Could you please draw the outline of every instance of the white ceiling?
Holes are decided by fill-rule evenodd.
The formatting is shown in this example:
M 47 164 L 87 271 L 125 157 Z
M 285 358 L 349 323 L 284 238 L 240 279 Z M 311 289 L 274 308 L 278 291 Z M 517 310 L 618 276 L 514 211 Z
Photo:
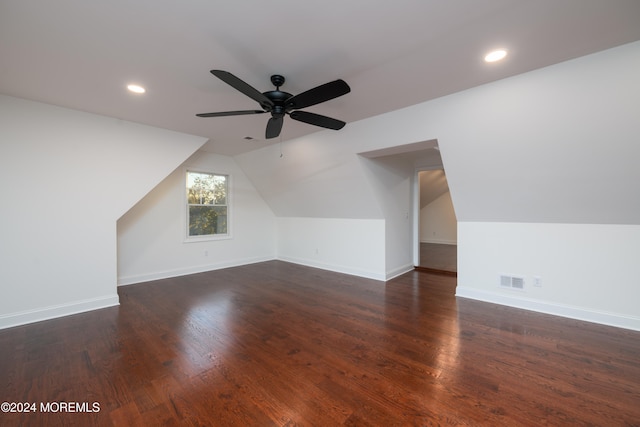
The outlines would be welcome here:
M 231 156 L 281 140 L 263 140 L 268 115 L 209 118 L 196 118 L 195 113 L 258 108 L 256 103 L 208 73 L 211 68 L 227 70 L 261 91 L 271 90 L 270 74 L 282 74 L 288 79 L 282 90 L 295 94 L 340 77 L 349 83 L 352 93 L 306 110 L 352 122 L 489 82 L 640 39 L 640 0 L 396 0 L 392 1 L 350 0 L 295 1 L 291 0 L 249 0 L 230 2 L 207 0 L 121 0 L 99 1 L 75 0 L 0 0 L 0 93 L 211 138 L 207 149 Z M 322 130 L 287 118 L 280 138 L 284 140 Z M 486 51 L 496 47 L 506 47 L 511 54 L 502 63 L 486 64 L 481 60 Z M 147 87 L 146 95 L 129 94 L 124 87 L 133 81 Z M 246 135 L 257 139 L 244 141 Z

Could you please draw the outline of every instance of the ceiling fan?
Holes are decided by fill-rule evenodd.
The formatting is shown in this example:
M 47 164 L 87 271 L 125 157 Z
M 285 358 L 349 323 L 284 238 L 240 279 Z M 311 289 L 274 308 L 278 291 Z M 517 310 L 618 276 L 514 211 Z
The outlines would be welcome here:
M 341 129 L 347 124 L 343 121 L 309 112 L 298 110 L 330 100 L 346 94 L 350 92 L 350 88 L 347 83 L 340 79 L 318 86 L 294 96 L 289 93 L 280 91 L 280 86 L 284 85 L 285 79 L 282 75 L 271 75 L 271 82 L 277 89 L 262 93 L 229 72 L 221 70 L 210 70 L 212 74 L 242 93 L 258 102 L 263 110 L 244 110 L 195 114 L 199 117 L 216 117 L 270 113 L 271 117 L 268 121 L 265 134 L 267 139 L 279 137 L 284 121 L 284 117 L 287 113 L 292 119 L 316 126 L 337 130 Z

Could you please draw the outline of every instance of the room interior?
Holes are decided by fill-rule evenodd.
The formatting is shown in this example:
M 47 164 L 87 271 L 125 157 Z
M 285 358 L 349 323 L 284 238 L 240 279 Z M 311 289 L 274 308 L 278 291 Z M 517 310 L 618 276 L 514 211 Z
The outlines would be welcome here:
M 74 0 L 32 6 L 24 2 L 2 1 L 0 8 L 0 193 L 6 201 L 1 212 L 0 335 L 86 313 L 123 309 L 123 295 L 149 283 L 272 263 L 315 269 L 381 287 L 414 276 L 420 250 L 419 171 L 444 169 L 456 221 L 457 269 L 450 296 L 462 306 L 469 301 L 491 303 L 504 310 L 519 309 L 617 329 L 634 343 L 640 330 L 638 262 L 640 254 L 639 139 L 640 2 L 582 0 L 519 2 L 510 0 L 397 2 L 373 5 L 363 0 L 306 5 L 284 2 L 277 7 L 253 0 L 247 5 L 153 2 L 95 4 Z M 278 138 L 265 138 L 266 116 L 196 118 L 196 113 L 260 108 L 209 72 L 213 69 L 228 70 L 260 90 L 273 90 L 269 76 L 282 73 L 287 79 L 282 89 L 294 94 L 343 78 L 351 92 L 307 110 L 347 122 L 341 130 L 323 129 L 286 117 Z M 184 176 L 187 169 L 226 173 L 232 178 L 230 234 L 223 239 L 185 242 Z M 485 64 L 483 54 L 500 46 L 509 52 L 503 62 Z M 146 86 L 146 94 L 131 94 L 125 89 L 130 82 Z
M 444 169 L 431 169 L 431 170 L 418 171 L 419 192 L 419 219 L 419 254 L 416 267 L 430 270 L 428 271 L 453 274 L 457 272 L 457 222 Z

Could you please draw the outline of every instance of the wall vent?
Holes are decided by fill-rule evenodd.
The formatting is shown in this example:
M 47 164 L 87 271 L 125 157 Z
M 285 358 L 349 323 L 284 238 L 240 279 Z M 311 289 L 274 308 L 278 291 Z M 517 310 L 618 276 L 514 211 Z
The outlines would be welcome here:
M 522 277 L 507 275 L 500 275 L 500 287 L 513 289 L 520 290 L 524 290 L 524 278 Z

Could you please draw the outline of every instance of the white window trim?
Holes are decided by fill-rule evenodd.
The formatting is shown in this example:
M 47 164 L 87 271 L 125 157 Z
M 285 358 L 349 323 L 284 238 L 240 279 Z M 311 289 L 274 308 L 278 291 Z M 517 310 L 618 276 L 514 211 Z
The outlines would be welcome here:
M 214 172 L 206 170 L 191 168 L 184 168 L 182 176 L 182 205 L 183 239 L 183 243 L 191 243 L 224 240 L 228 240 L 233 238 L 232 233 L 233 222 L 232 211 L 233 213 L 232 203 L 233 199 L 232 194 L 232 186 L 233 180 L 231 174 L 225 171 L 218 171 Z M 189 236 L 189 206 L 187 196 L 187 172 L 217 175 L 223 175 L 227 177 L 227 225 L 227 234 Z

